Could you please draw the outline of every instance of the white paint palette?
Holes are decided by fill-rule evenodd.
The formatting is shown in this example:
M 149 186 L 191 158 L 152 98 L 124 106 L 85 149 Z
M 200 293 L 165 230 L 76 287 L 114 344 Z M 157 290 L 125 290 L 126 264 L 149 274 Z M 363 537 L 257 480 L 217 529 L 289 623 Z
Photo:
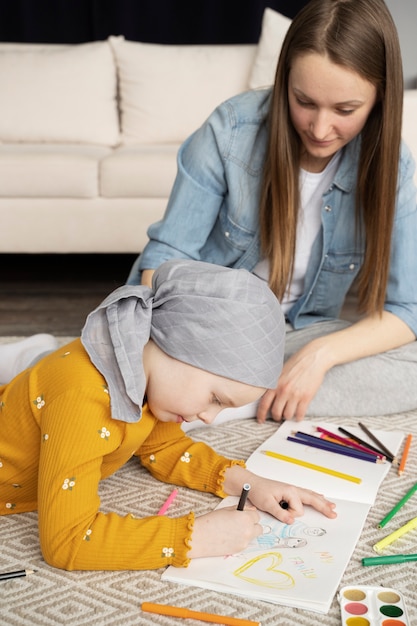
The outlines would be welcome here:
M 338 598 L 341 609 L 342 626 L 411 626 L 408 619 L 404 599 L 401 593 L 394 589 L 386 587 L 356 586 L 345 586 L 338 592 Z

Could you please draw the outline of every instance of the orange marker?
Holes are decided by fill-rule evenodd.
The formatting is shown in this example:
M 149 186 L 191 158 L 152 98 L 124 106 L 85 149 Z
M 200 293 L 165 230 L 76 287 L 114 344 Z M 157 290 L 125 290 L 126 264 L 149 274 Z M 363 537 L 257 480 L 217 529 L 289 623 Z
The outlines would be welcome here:
M 144 602 L 140 605 L 143 611 L 148 612 L 176 617 L 193 619 L 208 622 L 230 626 L 261 626 L 260 622 L 225 616 L 223 616 L 190 610 L 190 609 L 158 604 L 148 602 Z
M 412 439 L 412 434 L 408 434 L 404 448 L 403 454 L 401 460 L 400 465 L 398 469 L 398 475 L 402 475 L 404 471 L 409 451 Z

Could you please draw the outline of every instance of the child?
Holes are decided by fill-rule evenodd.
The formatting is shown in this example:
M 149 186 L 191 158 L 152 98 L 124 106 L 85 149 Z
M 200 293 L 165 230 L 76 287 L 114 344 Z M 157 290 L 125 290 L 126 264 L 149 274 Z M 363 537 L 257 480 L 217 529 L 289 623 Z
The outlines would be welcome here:
M 303 504 L 311 505 L 329 517 L 335 517 L 334 506 L 319 494 L 256 476 L 244 468 L 244 462 L 224 458 L 202 443 L 195 443 L 182 431 L 181 423 L 196 420 L 211 423 L 222 408 L 242 405 L 259 399 L 266 389 L 274 386 L 283 364 L 284 320 L 278 301 L 264 283 L 245 270 L 233 270 L 194 261 L 169 261 L 156 272 L 152 290 L 147 287 L 120 287 L 89 315 L 80 338 L 46 356 L 0 389 L 0 513 L 7 514 L 38 510 L 40 542 L 44 558 L 51 565 L 68 570 L 149 569 L 169 565 L 186 566 L 191 558 L 237 553 L 262 532 L 256 507 L 290 524 L 303 513 Z M 220 496 L 240 494 L 244 482 L 251 482 L 251 506 L 242 511 L 228 508 L 194 518 L 193 513 L 174 519 L 159 515 L 143 519 L 100 512 L 98 483 L 121 467 L 133 455 L 138 456 L 143 466 L 162 481 L 210 492 Z M 283 498 L 290 504 L 287 512 L 278 505 Z

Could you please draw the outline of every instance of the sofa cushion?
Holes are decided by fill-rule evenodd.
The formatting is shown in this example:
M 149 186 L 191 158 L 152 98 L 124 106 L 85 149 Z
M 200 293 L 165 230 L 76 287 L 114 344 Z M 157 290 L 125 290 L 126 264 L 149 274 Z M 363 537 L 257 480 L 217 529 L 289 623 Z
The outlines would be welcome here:
M 165 144 L 150 145 L 144 144 L 142 145 L 126 145 L 117 148 L 102 160 L 100 174 L 100 191 L 102 196 L 110 198 L 114 197 L 127 198 L 148 197 L 153 198 L 168 197 L 174 182 L 176 171 L 176 156 L 180 144 Z
M 0 197 L 41 197 L 93 198 L 99 196 L 99 161 L 112 149 L 102 146 L 43 144 L 0 144 Z
M 258 88 L 266 87 L 273 84 L 274 80 L 276 67 L 281 47 L 290 24 L 292 20 L 267 7 L 264 11 L 261 32 L 256 55 L 249 81 L 250 88 Z
M 0 102 L 0 142 L 79 142 L 115 145 L 119 138 L 119 130 L 116 100 L 116 75 L 114 59 L 109 43 L 105 41 L 69 46 L 11 46 L 4 45 L 0 47 L 0 82 L 3 86 Z
M 111 37 L 110 42 L 114 49 L 119 75 L 122 139 L 124 143 L 140 142 L 153 143 L 180 143 L 199 126 L 218 104 L 229 97 L 248 89 L 248 82 L 257 46 L 251 44 L 233 45 L 168 45 L 143 43 L 128 41 L 121 37 Z

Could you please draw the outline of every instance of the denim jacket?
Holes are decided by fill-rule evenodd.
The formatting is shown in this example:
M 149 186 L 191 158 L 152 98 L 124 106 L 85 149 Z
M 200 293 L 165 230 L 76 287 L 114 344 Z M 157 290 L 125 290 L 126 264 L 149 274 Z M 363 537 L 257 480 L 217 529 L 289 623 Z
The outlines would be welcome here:
M 139 282 L 142 269 L 155 268 L 169 258 L 191 258 L 251 271 L 261 258 L 258 211 L 264 158 L 267 141 L 266 117 L 270 101 L 271 89 L 246 92 L 230 99 L 219 106 L 202 126 L 183 143 L 178 154 L 178 172 L 163 219 L 148 228 L 149 241 L 140 256 L 129 282 Z M 364 240 L 357 240 L 355 226 L 355 192 L 361 138 L 357 137 L 344 148 L 339 167 L 332 184 L 322 197 L 322 228 L 313 245 L 305 279 L 304 292 L 286 315 L 294 328 L 301 328 L 313 322 L 337 318 L 349 288 L 360 270 L 364 254 Z M 400 317 L 417 335 L 417 218 L 416 191 L 413 179 L 415 163 L 409 150 L 403 143 L 401 153 L 396 212 L 393 233 L 390 269 L 384 309 Z

